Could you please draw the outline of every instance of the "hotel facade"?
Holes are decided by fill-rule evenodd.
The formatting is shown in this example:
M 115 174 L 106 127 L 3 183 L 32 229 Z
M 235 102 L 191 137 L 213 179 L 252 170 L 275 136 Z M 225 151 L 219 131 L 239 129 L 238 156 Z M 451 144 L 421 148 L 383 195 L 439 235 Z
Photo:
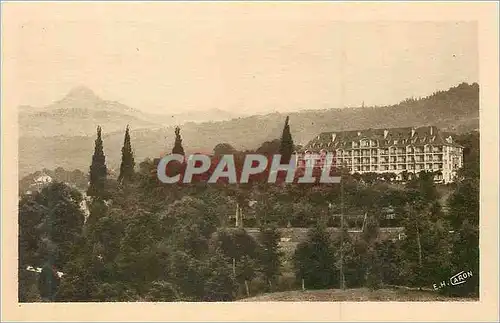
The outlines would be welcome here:
M 395 173 L 397 181 L 404 179 L 403 174 L 414 174 L 424 171 L 436 171 L 435 182 L 448 183 L 455 181 L 456 171 L 463 166 L 463 147 L 455 142 L 451 134 L 442 132 L 436 126 L 427 126 L 415 128 L 415 127 L 360 130 L 322 133 L 305 145 L 301 151 L 296 153 L 299 159 L 317 158 L 327 153 L 334 153 L 333 167 L 345 167 L 352 173 Z

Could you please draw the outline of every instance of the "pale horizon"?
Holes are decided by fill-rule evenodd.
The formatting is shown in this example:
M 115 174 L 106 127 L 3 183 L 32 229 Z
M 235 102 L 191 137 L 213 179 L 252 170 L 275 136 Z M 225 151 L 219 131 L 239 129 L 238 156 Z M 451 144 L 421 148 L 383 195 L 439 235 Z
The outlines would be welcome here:
M 243 116 L 249 116 L 253 114 L 258 115 L 263 115 L 275 113 L 291 113 L 305 111 L 311 111 L 332 109 L 355 108 L 364 106 L 367 107 L 382 107 L 396 105 L 407 99 L 419 99 L 427 97 L 439 91 L 446 91 L 463 83 L 471 85 L 479 82 L 461 82 L 454 85 L 450 85 L 449 87 L 433 90 L 433 92 L 418 96 L 411 96 L 402 98 L 396 102 L 394 102 L 382 105 L 372 105 L 362 102 L 358 105 L 333 107 L 313 108 L 306 108 L 294 110 L 282 110 L 284 111 L 270 110 L 256 111 L 253 113 L 245 113 L 239 112 Z M 79 84 L 69 89 L 67 93 L 64 94 L 59 98 L 45 105 L 37 105 L 19 104 L 17 108 L 31 107 L 34 108 L 44 108 L 62 99 L 73 90 L 80 88 L 85 88 L 90 90 L 101 99 L 105 101 L 117 101 L 104 97 L 100 96 L 97 91 L 83 84 Z M 169 110 L 161 111 L 149 111 L 131 106 L 127 106 L 142 112 L 151 113 L 169 114 Z M 181 113 L 186 112 L 194 112 L 205 111 L 194 108 L 190 110 L 182 110 Z M 230 110 L 214 107 L 213 110 L 221 110 L 231 112 Z M 123 103 L 118 101 L 116 102 Z
M 9 81 L 16 91 L 16 96 L 5 102 L 10 107 L 25 105 L 42 107 L 61 99 L 74 87 L 87 86 L 103 99 L 122 103 L 132 108 L 151 113 L 174 113 L 218 109 L 247 115 L 360 106 L 383 106 L 395 104 L 409 97 L 424 97 L 460 84 L 478 82 L 477 24 L 473 22 L 351 22 L 333 21 L 325 16 L 313 16 L 313 9 L 298 13 L 285 7 L 276 10 L 270 7 L 267 16 L 249 6 L 200 6 L 189 9 L 189 5 L 162 3 L 152 7 L 127 4 L 102 6 L 90 3 L 68 6 L 53 3 L 41 5 L 38 11 L 33 4 L 25 5 L 10 5 L 11 14 L 6 30 L 9 43 L 4 52 L 4 61 L 17 71 Z M 13 11 L 20 15 L 14 19 Z

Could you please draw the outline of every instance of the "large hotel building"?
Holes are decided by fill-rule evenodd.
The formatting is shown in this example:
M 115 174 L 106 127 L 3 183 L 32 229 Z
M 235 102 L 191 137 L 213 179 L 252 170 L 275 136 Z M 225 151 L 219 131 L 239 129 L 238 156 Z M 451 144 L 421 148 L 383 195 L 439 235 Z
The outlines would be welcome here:
M 436 172 L 435 181 L 445 183 L 453 182 L 457 171 L 463 165 L 463 147 L 454 142 L 452 135 L 440 131 L 435 125 L 415 128 L 410 127 L 404 128 L 371 129 L 322 133 L 305 145 L 300 154 L 304 159 L 315 155 L 333 152 L 335 156 L 334 161 L 334 166 L 344 166 L 352 173 L 365 173 L 369 172 L 382 173 L 395 173 L 400 181 L 404 177 L 401 175 L 405 172 L 410 173 L 418 173 L 423 170 Z

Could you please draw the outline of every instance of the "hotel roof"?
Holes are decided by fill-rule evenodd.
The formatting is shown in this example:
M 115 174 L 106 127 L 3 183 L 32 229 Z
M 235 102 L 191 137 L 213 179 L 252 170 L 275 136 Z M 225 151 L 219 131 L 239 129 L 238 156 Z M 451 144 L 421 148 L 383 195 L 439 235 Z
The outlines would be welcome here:
M 463 147 L 453 141 L 452 134 L 440 131 L 436 126 L 426 126 L 424 127 L 411 127 L 391 128 L 371 129 L 325 132 L 321 133 L 305 145 L 301 151 L 307 150 L 318 151 L 322 149 L 328 150 L 335 149 L 351 149 L 353 140 L 359 142 L 364 139 L 378 141 L 378 147 L 400 147 L 413 146 L 436 145 L 446 145 L 456 147 Z

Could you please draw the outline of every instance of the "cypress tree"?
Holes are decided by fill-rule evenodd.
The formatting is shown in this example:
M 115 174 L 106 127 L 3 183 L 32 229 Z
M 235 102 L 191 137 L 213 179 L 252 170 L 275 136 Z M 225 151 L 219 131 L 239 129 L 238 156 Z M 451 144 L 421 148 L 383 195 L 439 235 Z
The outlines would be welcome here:
M 97 138 L 95 141 L 95 148 L 90 169 L 89 179 L 90 179 L 89 187 L 87 191 L 87 195 L 93 197 L 100 198 L 104 198 L 104 193 L 105 183 L 107 175 L 107 168 L 105 162 L 105 156 L 103 150 L 103 144 L 101 136 L 101 128 L 99 125 L 97 128 Z
M 175 141 L 174 146 L 172 150 L 172 154 L 177 154 L 184 155 L 184 150 L 182 146 L 182 140 L 180 134 L 180 129 L 181 128 L 177 127 L 175 129 Z
M 124 139 L 124 143 L 122 149 L 122 158 L 118 180 L 121 183 L 131 182 L 133 180 L 135 163 L 131 145 L 129 130 L 128 124 L 127 126 Z
M 294 150 L 294 145 L 292 137 L 290 131 L 289 121 L 289 117 L 287 116 L 282 134 L 280 147 L 281 161 L 282 164 L 287 164 L 289 163 Z

